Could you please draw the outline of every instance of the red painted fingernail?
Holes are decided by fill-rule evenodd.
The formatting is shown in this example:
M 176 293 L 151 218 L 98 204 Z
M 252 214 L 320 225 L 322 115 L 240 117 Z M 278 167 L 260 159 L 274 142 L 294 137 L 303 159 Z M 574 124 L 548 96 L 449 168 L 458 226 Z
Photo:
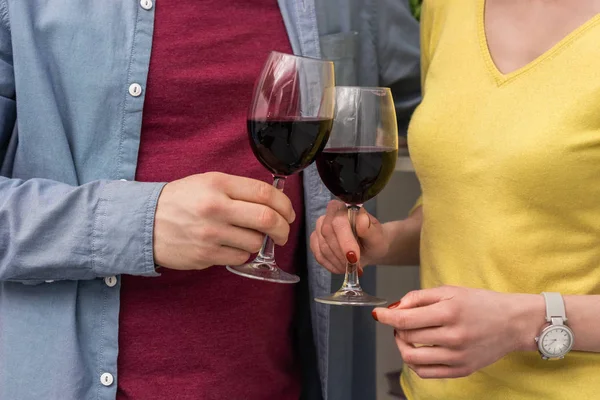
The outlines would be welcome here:
M 379 321 L 378 320 L 377 314 L 375 310 L 372 311 L 372 316 L 375 321 Z
M 362 277 L 363 273 L 363 272 L 362 268 L 359 268 L 358 271 L 358 276 L 361 277 Z
M 353 251 L 349 251 L 348 253 L 347 251 L 346 257 L 348 261 L 348 262 L 353 264 L 357 262 L 358 260 L 357 256 L 356 255 Z
M 388 309 L 393 309 L 397 307 L 399 304 L 400 306 L 401 301 L 396 301 L 398 302 L 395 302 L 387 306 Z

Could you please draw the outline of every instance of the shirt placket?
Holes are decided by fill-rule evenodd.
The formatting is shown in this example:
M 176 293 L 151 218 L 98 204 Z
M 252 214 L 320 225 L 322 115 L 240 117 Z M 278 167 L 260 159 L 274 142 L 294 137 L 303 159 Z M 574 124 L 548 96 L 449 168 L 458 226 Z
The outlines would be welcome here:
M 149 66 L 154 26 L 156 0 L 134 0 L 136 4 L 136 11 L 133 15 L 134 20 L 132 25 L 134 30 L 133 39 L 130 51 L 130 57 L 127 71 L 123 71 L 127 76 L 126 85 L 122 89 L 123 103 L 118 149 L 118 155 L 113 178 L 123 180 L 134 180 L 141 134 L 142 116 Z M 117 364 L 119 337 L 119 317 L 121 280 L 119 276 L 112 276 L 96 280 L 101 287 L 102 301 L 100 305 L 100 318 L 99 331 L 100 339 L 98 343 L 97 374 L 98 383 L 97 398 L 105 400 L 114 400 L 116 396 L 118 383 Z

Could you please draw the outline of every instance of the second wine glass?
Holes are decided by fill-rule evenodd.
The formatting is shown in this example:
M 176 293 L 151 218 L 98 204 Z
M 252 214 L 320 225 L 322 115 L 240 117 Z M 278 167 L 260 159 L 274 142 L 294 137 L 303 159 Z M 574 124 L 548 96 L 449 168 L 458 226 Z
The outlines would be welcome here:
M 249 109 L 247 125 L 251 148 L 262 165 L 272 173 L 274 180 L 273 184 L 278 190 L 283 190 L 286 177 L 299 172 L 311 164 L 326 145 L 333 124 L 335 78 L 333 63 L 317 59 L 302 57 L 276 52 L 271 52 L 255 85 L 252 102 Z M 252 262 L 237 266 L 227 266 L 228 271 L 250 278 L 279 283 L 295 283 L 299 281 L 299 277 L 284 271 L 277 266 L 274 254 L 274 241 L 267 235 L 257 256 Z
M 337 197 L 346 203 L 351 229 L 357 239 L 355 224 L 357 214 L 364 203 L 373 198 L 383 189 L 393 174 L 398 155 L 398 132 L 396 114 L 391 92 L 389 88 L 337 87 L 335 105 L 336 110 L 334 123 L 328 143 L 316 161 L 319 174 L 326 187 Z M 363 291 L 360 285 L 358 275 L 358 263 L 347 262 L 345 279 L 341 289 L 332 295 L 315 298 L 317 302 L 335 305 L 374 306 L 385 304 L 386 300 L 372 296 Z

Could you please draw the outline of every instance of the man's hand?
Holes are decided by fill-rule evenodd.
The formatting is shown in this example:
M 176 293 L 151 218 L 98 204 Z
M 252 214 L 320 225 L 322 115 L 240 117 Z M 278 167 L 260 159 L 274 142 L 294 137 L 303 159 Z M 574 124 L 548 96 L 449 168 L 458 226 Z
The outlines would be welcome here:
M 185 270 L 204 269 L 214 265 L 237 265 L 245 263 L 252 253 L 256 253 L 260 249 L 265 234 L 269 234 L 277 245 L 284 245 L 287 241 L 290 228 L 289 224 L 295 220 L 295 214 L 289 198 L 271 185 L 259 180 L 211 172 L 192 176 L 169 183 L 165 186 L 159 198 L 156 212 L 154 230 L 154 251 L 155 261 L 158 265 L 172 269 Z

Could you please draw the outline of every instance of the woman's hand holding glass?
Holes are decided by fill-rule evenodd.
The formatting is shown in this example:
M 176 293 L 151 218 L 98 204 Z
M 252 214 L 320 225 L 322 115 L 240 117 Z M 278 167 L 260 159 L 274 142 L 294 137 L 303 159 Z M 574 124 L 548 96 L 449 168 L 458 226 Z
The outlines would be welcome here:
M 356 231 L 360 244 L 356 240 L 351 228 L 345 203 L 338 200 L 333 200 L 328 205 L 326 214 L 317 220 L 316 227 L 310 238 L 310 245 L 317 261 L 331 272 L 339 274 L 345 273 L 349 253 L 353 252 L 358 260 L 361 270 L 364 266 L 375 264 L 387 254 L 389 246 L 388 238 L 383 225 L 363 208 L 358 213 L 356 220 Z

